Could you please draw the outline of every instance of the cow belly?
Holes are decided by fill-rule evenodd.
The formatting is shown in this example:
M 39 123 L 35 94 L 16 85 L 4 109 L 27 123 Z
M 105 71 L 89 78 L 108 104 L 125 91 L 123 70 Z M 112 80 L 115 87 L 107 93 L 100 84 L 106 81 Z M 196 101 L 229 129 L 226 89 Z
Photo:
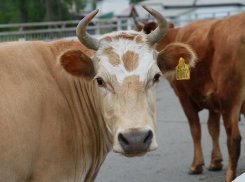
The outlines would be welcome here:
M 201 94 L 196 94 L 193 98 L 195 102 L 201 110 L 202 109 L 207 109 L 211 111 L 218 112 L 219 112 L 219 107 L 218 96 L 217 92 L 211 92 L 213 93 L 209 93 L 204 95 L 200 93 Z

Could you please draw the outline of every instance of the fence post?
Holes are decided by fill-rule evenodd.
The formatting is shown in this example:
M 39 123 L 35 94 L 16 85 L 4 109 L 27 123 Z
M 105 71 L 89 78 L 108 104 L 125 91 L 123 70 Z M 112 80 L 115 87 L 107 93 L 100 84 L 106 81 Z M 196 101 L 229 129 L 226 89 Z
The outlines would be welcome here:
M 95 33 L 96 35 L 100 35 L 100 21 L 96 21 L 96 26 Z
M 67 24 L 63 23 L 61 29 L 61 38 L 65 37 L 64 34 L 64 32 L 66 25 Z
M 121 19 L 118 19 L 117 22 L 117 31 L 120 31 L 121 29 Z
M 195 14 L 195 20 L 199 19 L 198 18 L 198 14 Z
M 128 18 L 127 21 L 127 30 L 132 30 L 131 23 L 131 18 Z
M 26 39 L 24 35 L 19 35 L 18 37 L 18 41 L 26 41 Z M 23 26 L 19 26 L 19 31 L 22 32 L 23 30 Z

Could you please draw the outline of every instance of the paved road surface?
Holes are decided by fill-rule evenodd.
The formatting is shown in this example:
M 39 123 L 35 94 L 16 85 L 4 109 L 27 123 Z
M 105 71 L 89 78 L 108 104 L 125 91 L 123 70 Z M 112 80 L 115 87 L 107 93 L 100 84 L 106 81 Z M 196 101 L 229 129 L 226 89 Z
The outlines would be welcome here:
M 167 80 L 164 80 L 159 84 L 156 103 L 158 128 L 157 133 L 157 140 L 159 147 L 156 151 L 151 152 L 142 157 L 127 158 L 119 154 L 110 152 L 101 168 L 96 180 L 96 182 L 223 182 L 228 163 L 228 156 L 226 144 L 226 136 L 222 120 L 221 125 L 220 143 L 224 161 L 223 160 L 224 167 L 222 171 L 215 172 L 211 172 L 206 169 L 209 165 L 211 157 L 211 146 L 212 148 L 211 138 L 208 133 L 207 124 L 208 112 L 205 110 L 199 113 L 202 130 L 202 145 L 205 163 L 205 168 L 202 174 L 198 175 L 188 175 L 189 166 L 192 162 L 193 154 L 193 144 L 186 116 L 184 114 L 177 97 L 175 95 Z M 245 170 L 245 138 L 242 141 L 242 149 L 238 167 L 238 175 L 242 174 Z M 242 116 L 242 120 L 239 124 L 241 133 L 245 136 L 245 122 Z

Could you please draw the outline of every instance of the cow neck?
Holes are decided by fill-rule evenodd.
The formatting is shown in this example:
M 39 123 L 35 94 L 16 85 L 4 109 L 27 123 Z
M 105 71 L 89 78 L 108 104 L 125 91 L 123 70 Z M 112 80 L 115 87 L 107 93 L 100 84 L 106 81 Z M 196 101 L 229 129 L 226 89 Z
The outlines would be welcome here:
M 76 176 L 74 181 L 93 181 L 96 176 L 99 169 L 109 151 L 112 149 L 112 136 L 109 132 L 105 124 L 101 111 L 101 103 L 97 88 L 96 81 L 87 81 L 79 77 L 75 77 L 65 72 L 63 68 L 57 62 L 60 55 L 67 49 L 77 48 L 81 44 L 75 45 L 77 43 L 73 41 L 64 41 L 64 43 L 58 41 L 51 44 L 58 44 L 51 48 L 53 59 L 50 56 L 50 60 L 57 60 L 55 61 L 49 62 L 51 72 L 60 91 L 63 95 L 67 102 L 67 107 L 69 114 L 67 121 L 67 130 L 72 132 L 70 134 L 72 138 L 72 149 L 74 157 Z
M 78 145 L 84 147 L 84 143 L 88 144 L 90 148 L 89 152 L 86 152 L 86 155 L 93 155 L 91 156 L 81 156 L 87 158 L 93 157 L 90 161 L 92 161 L 90 169 L 87 174 L 85 181 L 90 181 L 89 179 L 93 178 L 94 171 L 99 169 L 100 166 L 103 162 L 106 156 L 112 147 L 112 137 L 107 128 L 103 119 L 101 112 L 101 100 L 98 94 L 97 86 L 94 80 L 89 82 L 85 80 L 81 79 L 74 79 L 71 83 L 71 96 L 70 107 L 74 107 L 73 109 L 73 113 L 79 139 L 81 139 L 82 145 Z
M 75 112 L 79 119 L 78 119 L 80 124 L 82 128 L 86 125 L 90 135 L 93 135 L 97 137 L 96 140 L 97 141 L 101 140 L 104 143 L 107 150 L 111 150 L 110 149 L 112 145 L 112 136 L 109 132 L 105 124 L 105 122 L 102 115 L 101 108 L 102 108 L 100 95 L 98 93 L 98 87 L 96 81 L 87 81 L 83 79 L 74 79 L 72 82 L 71 88 L 72 94 L 71 94 L 73 105 L 75 106 L 76 110 Z
M 76 121 L 80 128 L 89 131 L 89 135 L 86 136 L 92 135 L 96 136 L 95 141 L 99 140 L 104 143 L 104 148 L 109 151 L 112 147 L 112 136 L 107 129 L 101 112 L 101 107 L 102 109 L 100 98 L 98 94 L 98 88 L 96 81 L 87 81 L 79 77 L 75 77 L 65 73 L 63 69 L 58 63 L 52 62 L 50 66 L 54 77 L 61 90 L 66 98 L 71 109 L 73 113 L 74 121 Z M 91 56 L 93 52 L 82 45 L 80 42 L 72 40 L 62 40 L 49 43 L 51 47 L 52 54 L 58 59 L 65 51 L 74 49 L 83 50 L 84 53 Z
M 162 40 L 158 42 L 157 46 L 157 50 L 160 52 L 162 50 L 168 45 L 171 43 L 175 42 L 176 36 L 177 38 L 177 33 L 178 33 L 180 29 L 178 28 L 170 28 L 165 36 Z
M 168 33 L 166 35 L 167 44 L 169 44 L 173 42 L 175 42 L 175 41 L 177 37 L 178 31 L 179 33 L 180 28 L 171 28 L 173 29 L 169 29 Z
M 100 98 L 98 94 L 97 86 L 93 80 L 89 82 L 80 78 L 72 78 L 66 75 L 64 80 L 59 80 L 59 86 L 66 99 L 73 118 L 71 121 L 67 121 L 72 126 L 72 132 L 71 134 L 74 141 L 74 161 L 76 161 L 75 167 L 76 175 L 76 181 L 93 181 L 97 174 L 95 171 L 98 171 L 101 165 L 105 159 L 107 155 L 112 148 L 112 136 L 107 129 L 100 110 L 101 106 Z

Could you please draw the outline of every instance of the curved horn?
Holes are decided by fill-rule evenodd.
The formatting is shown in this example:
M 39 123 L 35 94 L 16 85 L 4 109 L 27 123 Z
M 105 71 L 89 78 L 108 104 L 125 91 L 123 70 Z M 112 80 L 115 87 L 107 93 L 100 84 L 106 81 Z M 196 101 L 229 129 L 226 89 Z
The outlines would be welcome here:
M 133 17 L 136 27 L 135 26 L 134 30 L 138 31 L 142 31 L 140 30 L 144 29 L 144 27 L 145 25 L 137 20 L 136 17 L 135 13 L 133 11 L 133 15 L 132 13 Z
M 85 16 L 79 23 L 76 29 L 76 34 L 81 43 L 85 45 L 86 47 L 90 49 L 97 50 L 99 46 L 99 40 L 98 40 L 87 33 L 86 28 L 89 23 L 99 11 L 98 9 L 97 9 Z
M 142 5 L 143 8 L 149 12 L 152 16 L 156 18 L 158 25 L 158 26 L 153 32 L 148 35 L 149 39 L 149 41 L 151 44 L 152 45 L 160 41 L 166 34 L 168 30 L 168 25 L 167 21 L 160 13 L 155 10 L 151 8 L 146 6 L 147 5 Z

